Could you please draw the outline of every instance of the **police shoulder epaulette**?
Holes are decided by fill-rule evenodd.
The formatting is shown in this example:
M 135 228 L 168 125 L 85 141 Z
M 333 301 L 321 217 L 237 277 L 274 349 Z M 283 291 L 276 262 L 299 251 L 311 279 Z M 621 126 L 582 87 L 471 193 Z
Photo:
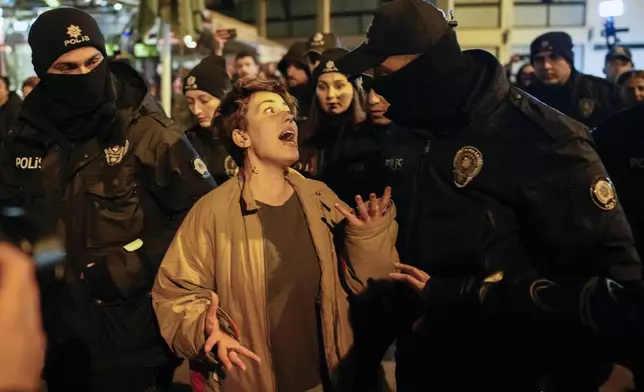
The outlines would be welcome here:
M 152 112 L 147 114 L 147 115 L 155 120 L 165 127 L 167 128 L 175 124 L 175 122 L 164 114 L 159 112 Z
M 545 132 L 554 140 L 559 140 L 571 137 L 588 137 L 588 130 L 584 125 L 577 121 L 548 106 L 534 97 L 523 91 L 513 88 L 510 93 L 510 100 L 512 104 L 537 125 L 537 128 Z

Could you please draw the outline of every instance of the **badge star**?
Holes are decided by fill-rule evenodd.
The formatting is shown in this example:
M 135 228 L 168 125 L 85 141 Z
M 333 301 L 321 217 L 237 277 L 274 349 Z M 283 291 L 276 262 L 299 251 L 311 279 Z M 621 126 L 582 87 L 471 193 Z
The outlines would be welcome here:
M 71 25 L 67 28 L 67 34 L 72 38 L 76 39 L 81 35 L 82 31 L 79 26 Z

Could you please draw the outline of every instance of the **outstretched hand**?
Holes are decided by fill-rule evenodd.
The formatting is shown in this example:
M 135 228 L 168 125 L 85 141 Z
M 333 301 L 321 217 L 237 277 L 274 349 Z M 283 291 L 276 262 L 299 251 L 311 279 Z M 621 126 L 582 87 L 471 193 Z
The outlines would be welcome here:
M 240 355 L 247 357 L 261 364 L 260 358 L 254 353 L 240 344 L 237 340 L 220 330 L 219 321 L 217 317 L 217 311 L 219 304 L 219 299 L 216 293 L 212 292 L 211 304 L 206 317 L 205 329 L 208 336 L 204 346 L 204 352 L 210 352 L 216 346 L 217 351 L 214 353 L 226 370 L 230 370 L 235 366 L 246 372 L 247 367 L 245 363 L 241 360 Z
M 372 193 L 369 199 L 369 206 L 367 206 L 359 195 L 355 197 L 358 212 L 358 216 L 355 215 L 353 210 L 348 209 L 340 204 L 335 205 L 336 209 L 346 218 L 350 225 L 357 227 L 363 227 L 375 224 L 383 218 L 383 216 L 391 202 L 391 187 L 386 187 L 381 198 L 377 198 L 376 194 Z
M 393 265 L 401 272 L 390 273 L 389 277 L 395 280 L 403 282 L 419 293 L 423 291 L 430 277 L 427 273 L 415 267 L 405 264 L 397 263 Z

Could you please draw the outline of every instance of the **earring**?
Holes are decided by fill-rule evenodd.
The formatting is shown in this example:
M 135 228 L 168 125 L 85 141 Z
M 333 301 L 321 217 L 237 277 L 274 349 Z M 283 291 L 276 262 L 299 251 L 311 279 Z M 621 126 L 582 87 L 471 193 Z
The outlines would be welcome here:
M 252 165 L 252 169 L 251 169 L 253 174 L 259 174 L 259 172 L 258 168 L 254 165 Z

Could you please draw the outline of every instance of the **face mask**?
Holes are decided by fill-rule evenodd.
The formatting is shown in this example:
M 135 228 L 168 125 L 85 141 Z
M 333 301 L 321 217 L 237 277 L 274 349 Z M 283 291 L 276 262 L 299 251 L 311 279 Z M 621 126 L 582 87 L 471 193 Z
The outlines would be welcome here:
M 41 82 L 48 96 L 55 101 L 71 109 L 78 110 L 89 110 L 94 109 L 105 102 L 104 92 L 105 92 L 109 74 L 107 61 L 103 60 L 100 64 L 89 73 L 80 75 L 60 74 L 46 74 L 43 78 Z

